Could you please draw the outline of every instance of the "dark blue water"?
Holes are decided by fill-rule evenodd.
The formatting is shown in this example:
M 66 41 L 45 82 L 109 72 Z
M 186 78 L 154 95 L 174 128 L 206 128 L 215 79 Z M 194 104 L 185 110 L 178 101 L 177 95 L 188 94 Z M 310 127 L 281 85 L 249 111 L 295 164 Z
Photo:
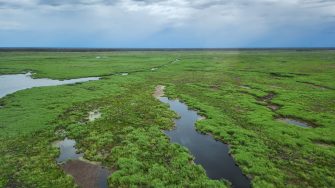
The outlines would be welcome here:
M 234 160 L 229 154 L 229 149 L 228 145 L 221 142 L 217 141 L 211 136 L 202 134 L 196 131 L 195 126 L 196 121 L 201 118 L 196 111 L 190 110 L 188 109 L 187 105 L 176 100 L 170 100 L 166 97 L 157 97 L 162 102 L 170 105 L 170 109 L 176 112 L 181 118 L 175 120 L 176 125 L 176 129 L 169 131 L 165 131 L 165 134 L 170 138 L 171 142 L 179 144 L 188 148 L 191 153 L 195 158 L 195 163 L 201 165 L 206 171 L 208 177 L 212 179 L 225 179 L 232 183 L 232 186 L 236 188 L 246 188 L 250 187 L 250 181 L 242 172 L 240 168 L 236 165 Z

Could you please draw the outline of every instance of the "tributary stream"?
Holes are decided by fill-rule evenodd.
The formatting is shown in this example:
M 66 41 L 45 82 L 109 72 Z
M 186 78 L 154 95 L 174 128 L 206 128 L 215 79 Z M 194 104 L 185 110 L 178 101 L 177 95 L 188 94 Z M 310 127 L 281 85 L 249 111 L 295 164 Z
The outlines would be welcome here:
M 162 97 L 164 93 L 162 90 L 165 88 L 162 86 L 157 86 L 155 94 L 155 97 L 159 99 L 163 103 L 169 104 L 170 109 L 177 113 L 180 118 L 175 120 L 176 125 L 175 129 L 169 131 L 165 131 L 165 134 L 170 138 L 171 142 L 179 144 L 187 148 L 190 152 L 195 158 L 195 163 L 200 165 L 204 168 L 206 172 L 208 177 L 212 179 L 225 179 L 232 183 L 232 187 L 237 188 L 245 188 L 250 187 L 250 180 L 243 174 L 241 170 L 236 164 L 233 158 L 229 153 L 229 147 L 228 145 L 216 140 L 211 136 L 202 134 L 196 131 L 195 122 L 203 118 L 198 115 L 196 111 L 190 110 L 186 104 L 182 103 L 178 100 L 171 100 L 166 97 Z
M 34 79 L 31 77 L 31 73 L 27 73 L 25 74 L 20 74 L 4 75 L 0 75 L 0 98 L 17 91 L 35 87 L 48 86 L 52 86 L 69 84 L 85 82 L 93 80 L 99 80 L 99 77 L 91 77 L 74 79 L 66 80 L 55 80 L 44 78 L 38 79 Z

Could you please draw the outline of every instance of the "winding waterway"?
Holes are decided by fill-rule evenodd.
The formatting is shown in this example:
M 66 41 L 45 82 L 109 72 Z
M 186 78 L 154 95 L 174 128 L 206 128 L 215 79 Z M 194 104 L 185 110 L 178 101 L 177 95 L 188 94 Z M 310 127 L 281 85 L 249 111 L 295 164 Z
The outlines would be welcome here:
M 52 86 L 69 84 L 85 82 L 95 80 L 99 80 L 99 77 L 91 77 L 74 79 L 66 80 L 54 80 L 45 78 L 39 79 L 34 79 L 31 77 L 31 73 L 28 73 L 24 74 L 18 74 L 4 75 L 0 75 L 0 98 L 17 91 L 31 88 L 35 87 L 48 86 Z
M 198 115 L 196 111 L 190 110 L 186 104 L 182 103 L 178 100 L 171 100 L 166 97 L 162 97 L 163 93 L 162 91 L 156 93 L 154 96 L 164 103 L 169 104 L 171 110 L 172 110 L 178 114 L 180 118 L 175 120 L 176 128 L 170 131 L 165 131 L 165 134 L 170 138 L 171 142 L 179 144 L 186 147 L 195 158 L 195 163 L 201 165 L 206 171 L 208 177 L 212 179 L 225 179 L 232 183 L 233 188 L 246 188 L 250 187 L 250 180 L 243 174 L 241 170 L 236 164 L 233 158 L 229 153 L 229 147 L 228 145 L 216 140 L 211 136 L 202 134 L 196 131 L 195 126 L 195 122 L 203 118 Z M 163 88 L 159 88 L 162 90 Z
M 203 117 L 198 115 L 196 111 L 190 110 L 188 108 L 185 104 L 177 100 L 171 100 L 166 97 L 161 97 L 165 94 L 163 91 L 164 87 L 160 85 L 161 89 L 156 97 L 162 102 L 170 105 L 170 109 L 176 112 L 181 118 L 175 120 L 176 125 L 176 129 L 164 132 L 170 138 L 171 142 L 180 144 L 188 148 L 191 153 L 195 158 L 195 163 L 202 165 L 210 179 L 225 179 L 232 183 L 232 186 L 238 188 L 250 187 L 250 180 L 243 174 L 241 170 L 236 164 L 234 160 L 229 154 L 229 146 L 214 139 L 209 135 L 202 134 L 196 131 L 194 123 Z M 110 173 L 107 169 L 99 165 L 82 159 L 83 155 L 82 153 L 77 153 L 74 140 L 66 139 L 57 143 L 57 145 L 60 149 L 60 155 L 57 159 L 57 161 L 65 171 L 73 176 L 77 184 L 83 187 L 96 187 L 103 188 L 108 186 L 107 182 L 107 178 Z M 63 85 L 90 81 L 93 80 L 99 80 L 99 77 L 92 77 L 66 80 L 38 79 L 33 79 L 30 73 L 22 74 L 0 75 L 0 98 L 17 91 L 35 87 Z
M 73 176 L 74 180 L 80 187 L 85 188 L 107 188 L 108 184 L 107 179 L 110 174 L 107 168 L 93 162 L 88 161 L 83 159 L 83 153 L 78 153 L 75 147 L 76 141 L 67 138 L 54 144 L 54 145 L 60 149 L 60 154 L 56 161 L 61 166 L 64 171 Z M 49 86 L 53 86 L 69 84 L 85 82 L 95 80 L 99 80 L 99 77 L 91 77 L 74 79 L 66 80 L 55 80 L 43 78 L 44 79 L 33 79 L 30 72 L 25 74 L 0 75 L 0 98 L 17 91 L 31 88 L 36 87 Z M 95 113 L 93 118 L 95 119 L 98 118 L 99 114 Z

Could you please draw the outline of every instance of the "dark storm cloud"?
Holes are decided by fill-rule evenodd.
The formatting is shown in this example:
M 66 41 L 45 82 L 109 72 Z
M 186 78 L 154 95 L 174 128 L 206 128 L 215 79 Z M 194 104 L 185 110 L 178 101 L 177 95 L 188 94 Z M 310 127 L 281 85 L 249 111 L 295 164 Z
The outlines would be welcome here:
M 182 46 L 188 44 L 199 44 L 213 46 L 223 46 L 257 44 L 257 41 L 268 41 L 273 40 L 273 44 L 284 41 L 307 41 L 311 38 L 328 38 L 323 40 L 329 43 L 334 35 L 326 34 L 333 29 L 331 25 L 335 23 L 335 0 L 0 0 L 0 39 L 1 43 L 16 41 L 31 41 L 32 45 L 37 40 L 45 39 L 40 43 L 47 45 L 50 40 L 54 41 L 60 44 L 77 43 L 90 39 L 95 44 L 107 45 L 112 44 L 116 46 L 123 44 L 160 44 L 170 43 L 175 39 L 177 45 Z M 63 37 L 66 32 L 68 38 Z

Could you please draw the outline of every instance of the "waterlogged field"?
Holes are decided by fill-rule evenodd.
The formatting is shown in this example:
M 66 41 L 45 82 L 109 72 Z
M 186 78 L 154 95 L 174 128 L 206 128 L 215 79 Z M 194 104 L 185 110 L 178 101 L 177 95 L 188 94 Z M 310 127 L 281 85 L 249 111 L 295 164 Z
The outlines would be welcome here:
M 250 179 L 252 187 L 335 187 L 335 51 L 295 51 L 199 51 L 177 52 L 52 52 L 0 52 L 0 75 L 31 72 L 33 78 L 46 78 L 64 80 L 89 77 L 101 77 L 100 80 L 65 85 L 38 87 L 19 91 L 0 98 L 0 187 L 75 187 L 78 183 L 67 172 L 77 170 L 57 163 L 61 151 L 54 143 L 66 139 L 75 140 L 75 147 L 88 169 L 108 168 L 108 187 L 230 187 L 229 181 L 209 179 L 203 167 L 195 163 L 191 153 L 181 145 L 171 143 L 164 130 L 172 130 L 177 114 L 170 110 L 168 106 L 152 96 L 157 85 L 165 85 L 165 95 L 171 99 L 178 99 L 197 111 L 205 119 L 196 122 L 196 129 L 205 134 L 210 134 L 218 140 L 229 145 L 231 155 L 243 173 Z

